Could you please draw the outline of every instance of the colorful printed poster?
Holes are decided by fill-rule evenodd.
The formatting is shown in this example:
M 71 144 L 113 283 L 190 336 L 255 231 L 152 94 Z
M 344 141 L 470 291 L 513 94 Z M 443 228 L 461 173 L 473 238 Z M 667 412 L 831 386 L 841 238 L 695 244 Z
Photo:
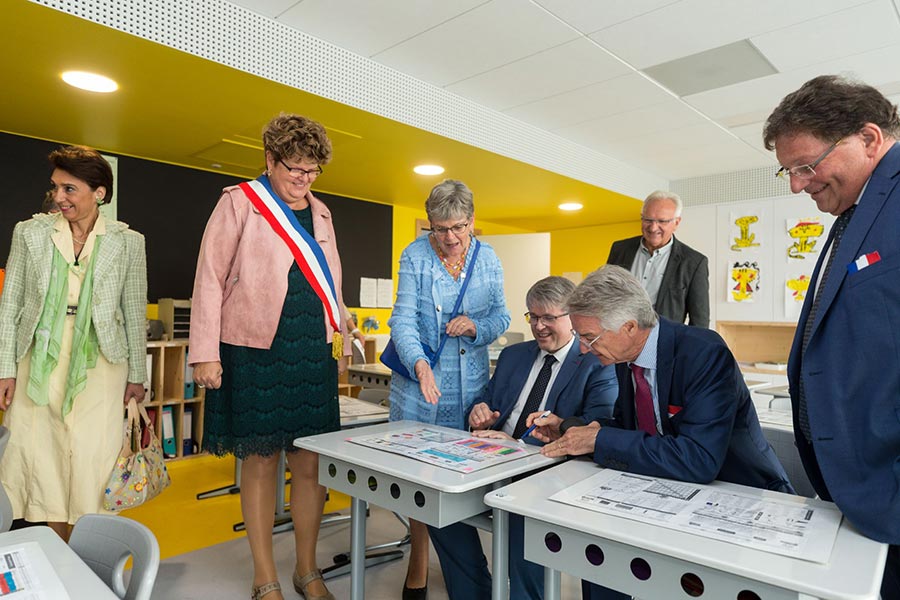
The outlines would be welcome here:
M 423 427 L 401 431 L 349 438 L 348 441 L 368 447 L 401 455 L 434 465 L 465 473 L 475 471 L 520 458 L 538 452 L 538 448 L 510 440 L 503 440 L 471 437 L 465 432 L 453 433 Z

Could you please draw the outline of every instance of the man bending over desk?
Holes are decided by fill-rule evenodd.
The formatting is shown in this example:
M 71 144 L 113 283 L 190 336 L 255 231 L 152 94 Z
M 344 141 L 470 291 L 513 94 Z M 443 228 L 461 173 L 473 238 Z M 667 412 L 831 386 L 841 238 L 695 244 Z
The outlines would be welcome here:
M 476 436 L 521 439 L 527 443 L 541 443 L 530 436 L 523 437 L 527 427 L 527 418 L 536 411 L 549 410 L 564 417 L 579 415 L 588 421 L 611 416 L 617 393 L 616 375 L 613 367 L 602 365 L 580 352 L 579 346 L 572 333 L 572 325 L 565 308 L 566 300 L 575 288 L 572 281 L 552 275 L 535 283 L 526 294 L 527 318 L 535 340 L 509 346 L 500 354 L 495 372 L 481 401 L 474 403 L 466 419 Z M 429 527 L 429 532 L 440 560 L 450 600 L 490 599 L 491 595 L 491 578 L 475 527 L 460 523 L 440 529 Z M 517 600 L 541 600 L 543 596 L 543 566 L 524 560 L 524 529 L 522 516 L 509 515 L 509 548 L 510 598 Z
M 607 265 L 590 274 L 570 296 L 567 306 L 578 341 L 604 365 L 616 364 L 619 391 L 612 418 L 589 421 L 587 425 L 569 428 L 561 437 L 559 431 L 563 415 L 531 415 L 528 420 L 539 425 L 532 435 L 547 443 L 541 450 L 547 457 L 592 454 L 595 462 L 603 467 L 651 476 L 700 483 L 718 480 L 794 494 L 785 472 L 763 434 L 747 388 L 734 357 L 720 337 L 710 330 L 682 325 L 658 317 L 646 292 L 631 274 L 620 267 Z M 583 597 L 590 600 L 628 598 L 623 594 L 583 581 Z

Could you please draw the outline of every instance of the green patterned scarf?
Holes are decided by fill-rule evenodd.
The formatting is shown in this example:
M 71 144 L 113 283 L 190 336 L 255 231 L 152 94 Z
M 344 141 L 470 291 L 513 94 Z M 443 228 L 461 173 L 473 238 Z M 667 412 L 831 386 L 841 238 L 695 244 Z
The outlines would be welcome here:
M 49 384 L 51 374 L 58 364 L 67 305 L 69 265 L 58 249 L 54 247 L 50 281 L 42 312 L 34 337 L 27 393 L 37 405 L 45 406 L 49 404 Z M 95 367 L 99 351 L 99 344 L 91 319 L 94 262 L 99 250 L 101 238 L 97 235 L 87 271 L 81 286 L 75 322 L 74 336 L 62 410 L 63 418 L 70 412 L 75 397 L 86 387 L 87 369 Z

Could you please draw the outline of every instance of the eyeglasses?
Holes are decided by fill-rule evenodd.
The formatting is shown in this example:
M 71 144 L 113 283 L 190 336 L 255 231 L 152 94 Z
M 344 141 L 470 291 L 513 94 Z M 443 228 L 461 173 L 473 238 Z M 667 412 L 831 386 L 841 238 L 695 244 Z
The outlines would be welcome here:
M 461 234 L 466 230 L 469 225 L 468 221 L 465 222 L 456 224 L 452 226 L 448 227 L 436 226 L 432 225 L 431 230 L 434 234 L 439 235 L 446 235 L 449 231 L 456 235 Z
M 280 164 L 286 168 L 292 176 L 297 177 L 306 176 L 309 181 L 314 180 L 324 172 L 321 166 L 317 166 L 313 169 L 308 170 L 297 167 L 291 167 L 285 163 L 282 159 L 279 159 Z
M 674 222 L 678 217 L 673 218 L 669 219 L 652 219 L 641 217 L 642 224 L 647 225 L 654 225 L 654 224 L 662 226 L 667 225 Z
M 842 138 L 830 146 L 827 150 L 811 163 L 790 168 L 782 167 L 776 172 L 775 176 L 786 180 L 788 177 L 800 179 L 809 179 L 815 176 L 815 168 L 846 138 Z
M 568 315 L 568 312 L 557 315 L 538 315 L 527 311 L 524 315 L 526 322 L 530 324 L 538 325 L 542 322 L 549 327 L 554 325 L 557 320 Z
M 583 345 L 590 350 L 593 346 L 604 334 L 607 330 L 604 330 L 590 341 L 586 340 L 585 336 L 577 333 L 576 331 L 572 330 L 572 334 L 578 338 L 579 343 Z

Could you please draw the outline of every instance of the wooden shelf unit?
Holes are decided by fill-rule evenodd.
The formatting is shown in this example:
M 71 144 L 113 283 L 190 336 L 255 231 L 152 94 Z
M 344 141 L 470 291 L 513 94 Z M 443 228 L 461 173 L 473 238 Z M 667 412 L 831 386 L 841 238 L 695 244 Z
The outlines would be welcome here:
M 147 341 L 147 351 L 152 357 L 152 371 L 149 375 L 151 396 L 145 403 L 148 413 L 155 413 L 155 430 L 162 443 L 162 417 L 163 407 L 171 406 L 176 444 L 176 458 L 183 458 L 184 420 L 185 408 L 190 408 L 192 417 L 190 437 L 202 452 L 205 389 L 194 387 L 194 397 L 185 399 L 185 369 L 188 345 L 188 340 L 173 340 L 171 341 Z
M 349 384 L 349 374 L 346 370 L 344 373 L 339 374 L 338 382 L 339 394 L 350 396 L 354 398 L 358 396 L 361 387 Z M 365 363 L 374 363 L 376 354 L 376 340 L 373 338 L 366 338 L 364 345 L 365 355 Z M 353 364 L 352 356 L 349 362 Z
M 760 369 L 753 366 L 754 363 L 764 362 L 771 363 L 787 363 L 797 323 L 782 322 L 718 321 L 716 325 L 717 332 L 721 335 L 739 363 L 742 363 L 742 370 L 746 373 L 760 373 L 784 375 L 786 371 L 775 369 Z

